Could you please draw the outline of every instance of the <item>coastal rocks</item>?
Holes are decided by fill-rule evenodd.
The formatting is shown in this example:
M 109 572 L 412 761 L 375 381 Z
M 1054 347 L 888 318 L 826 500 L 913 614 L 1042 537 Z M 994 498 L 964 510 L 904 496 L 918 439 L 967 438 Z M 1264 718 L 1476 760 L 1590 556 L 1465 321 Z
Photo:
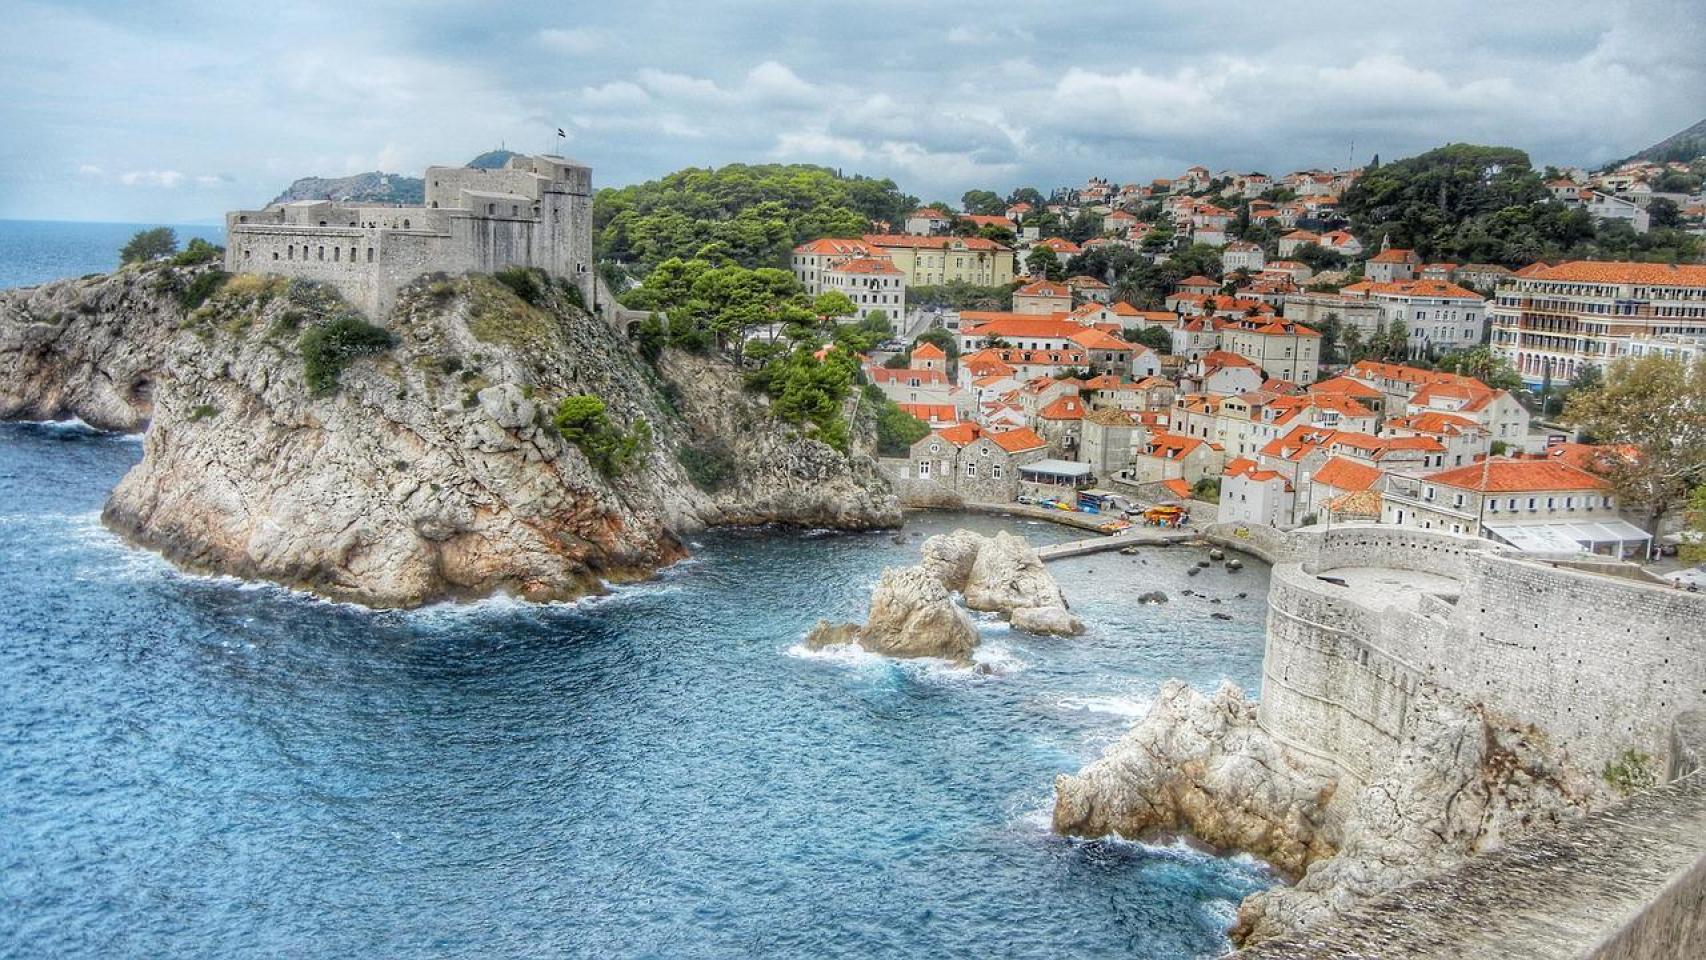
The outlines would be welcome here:
M 873 653 L 901 658 L 936 657 L 969 666 L 978 635 L 966 612 L 960 608 L 940 581 L 921 566 L 885 569 L 872 597 L 866 625 L 818 623 L 807 637 L 806 646 L 813 649 L 853 642 Z
M 1581 815 L 1610 800 L 1600 779 L 1565 764 L 1562 752 L 1536 729 L 1504 719 L 1480 706 L 1459 706 L 1426 694 L 1416 705 L 1414 735 L 1389 770 L 1357 795 L 1341 830 L 1338 855 L 1313 863 L 1297 884 L 1254 894 L 1241 905 L 1232 935 L 1237 942 L 1254 942 L 1303 929 L 1401 886 L 1454 867 L 1468 857 L 1496 850 L 1510 839 Z
M 962 529 L 949 534 L 940 534 L 929 537 L 921 546 L 921 565 L 941 582 L 946 589 L 956 592 L 964 591 L 980 552 L 990 540 L 985 536 Z
M 1102 756 L 1075 775 L 1057 777 L 1054 828 L 1064 834 L 1098 836 L 1114 833 L 1135 839 L 1184 832 L 1218 848 L 1253 853 L 1299 881 L 1252 895 L 1241 905 L 1231 938 L 1245 944 L 1300 930 L 1396 888 L 1498 847 L 1512 836 L 1583 813 L 1604 796 L 1594 776 L 1570 769 L 1558 748 L 1532 728 L 1509 722 L 1477 706 L 1454 705 L 1434 690 L 1420 690 L 1413 704 L 1413 734 L 1390 767 L 1365 786 L 1327 764 L 1283 747 L 1258 726 L 1255 705 L 1228 683 L 1209 698 L 1177 681 L 1168 681 L 1151 713 Z
M 175 340 L 184 311 L 175 295 L 200 271 L 185 269 L 144 270 L 132 267 L 110 275 L 65 281 L 0 293 L 0 419 L 56 420 L 77 417 L 99 429 L 132 432 L 145 426 L 152 414 L 155 391 L 164 357 Z
M 1156 590 L 1143 593 L 1137 597 L 1137 602 L 1144 604 L 1160 604 L 1169 602 L 1169 596 L 1163 591 Z M 1185 591 L 1188 596 L 1190 591 Z
M 385 607 L 507 593 L 535 600 L 569 599 L 642 577 L 686 555 L 679 535 L 712 524 L 781 522 L 854 529 L 898 525 L 899 508 L 868 455 L 870 424 L 854 422 L 850 456 L 773 419 L 730 364 L 688 357 L 675 369 L 691 382 L 679 388 L 645 364 L 615 328 L 585 313 L 556 287 L 531 304 L 488 277 L 424 278 L 403 291 L 382 335 L 364 332 L 334 293 L 316 284 L 246 274 L 226 279 L 212 265 L 178 266 L 158 262 L 99 277 L 0 294 L 0 417 L 46 419 L 77 416 L 98 427 L 129 430 L 150 424 L 141 461 L 115 489 L 102 514 L 108 527 L 190 569 L 269 580 L 332 598 Z M 619 461 L 592 458 L 551 422 L 559 401 L 576 394 L 600 398 L 612 436 L 634 438 Z M 716 453 L 716 483 L 688 474 L 689 451 Z M 308 334 L 338 326 L 341 332 L 312 343 Z
M 992 610 L 1006 617 L 1017 628 L 1030 633 L 1073 634 L 1083 633 L 1083 624 L 1066 607 L 1066 596 L 1042 562 L 1033 546 L 1002 529 L 995 537 L 984 537 L 959 589 L 971 610 Z M 951 552 L 955 563 L 949 572 L 957 574 L 964 559 L 962 552 Z M 961 530 L 953 535 L 963 544 L 975 535 Z
M 1236 686 L 1225 682 L 1211 699 L 1176 680 L 1165 683 L 1151 712 L 1102 757 L 1075 775 L 1057 777 L 1053 825 L 1058 833 L 1095 837 L 1112 833 L 1135 839 L 1186 833 L 1216 847 L 1253 852 L 1286 872 L 1301 873 L 1310 862 L 1333 854 L 1328 809 L 1336 789 L 1331 771 L 1285 754 L 1256 724 L 1255 707 Z

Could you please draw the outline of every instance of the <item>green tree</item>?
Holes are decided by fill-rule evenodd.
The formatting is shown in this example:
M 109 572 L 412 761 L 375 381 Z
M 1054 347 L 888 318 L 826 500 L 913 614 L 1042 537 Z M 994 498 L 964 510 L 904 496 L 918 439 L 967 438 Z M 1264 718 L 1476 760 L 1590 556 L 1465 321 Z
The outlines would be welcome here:
M 1172 350 L 1172 340 L 1170 332 L 1164 327 L 1156 325 L 1147 325 L 1140 327 L 1128 327 L 1121 331 L 1122 338 L 1130 342 L 1147 346 L 1159 354 L 1170 354 Z
M 978 189 L 965 191 L 961 199 L 962 207 L 967 214 L 991 216 L 1000 215 L 1005 211 L 1007 204 L 993 191 Z
M 138 231 L 120 250 L 121 262 L 125 264 L 147 262 L 169 256 L 178 250 L 178 241 L 174 230 L 168 227 L 159 227 Z
M 876 423 L 879 455 L 889 457 L 903 457 L 908 454 L 910 446 L 929 433 L 928 425 L 904 411 L 878 387 L 869 384 L 864 387 L 862 396 L 865 402 L 876 410 Z
M 650 425 L 642 418 L 637 419 L 631 432 L 623 432 L 612 423 L 602 400 L 594 396 L 582 394 L 564 397 L 559 403 L 552 420 L 564 438 L 578 447 L 594 467 L 605 476 L 616 475 L 629 466 L 651 439 Z
M 1651 227 L 1660 228 L 1677 228 L 1682 226 L 1683 220 L 1680 209 L 1674 201 L 1663 197 L 1657 197 L 1650 200 L 1647 207 Z
M 812 301 L 812 312 L 823 318 L 832 318 L 852 316 L 858 312 L 858 307 L 847 295 L 839 291 L 831 290 L 820 294 Z
M 1612 362 L 1599 386 L 1571 393 L 1563 418 L 1596 442 L 1627 446 L 1629 454 L 1598 458 L 1593 468 L 1604 475 L 1626 507 L 1642 508 L 1647 514 L 1649 531 L 1656 533 L 1665 515 L 1685 502 L 1706 479 L 1706 357 L 1690 363 L 1678 359 L 1652 355 L 1637 358 L 1623 357 Z
M 1494 354 L 1488 347 L 1483 346 L 1466 350 L 1454 351 L 1439 358 L 1436 366 L 1440 370 L 1474 378 L 1491 387 L 1517 393 L 1525 391 L 1525 383 L 1516 371 L 1508 362 Z
M 1684 529 L 1691 535 L 1684 538 L 1680 553 L 1685 562 L 1693 563 L 1706 561 L 1706 483 L 1696 487 L 1691 494 L 1686 508 Z
M 1064 268 L 1057 254 L 1050 246 L 1035 246 L 1026 257 L 1026 266 L 1030 275 L 1058 281 L 1065 277 Z

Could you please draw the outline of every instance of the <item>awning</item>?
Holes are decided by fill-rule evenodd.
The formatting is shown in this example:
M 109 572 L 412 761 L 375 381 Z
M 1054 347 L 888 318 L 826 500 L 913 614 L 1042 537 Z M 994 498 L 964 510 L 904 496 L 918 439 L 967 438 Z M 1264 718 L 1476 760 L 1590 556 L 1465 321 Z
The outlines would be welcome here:
M 1570 553 L 1588 550 L 1600 545 L 1644 542 L 1650 539 L 1650 534 L 1623 520 L 1601 520 L 1528 524 L 1505 524 L 1484 522 L 1483 526 L 1500 539 L 1525 552 L 1542 553 Z
M 1088 477 L 1092 471 L 1090 464 L 1054 459 L 1044 459 L 1020 466 L 1021 474 L 1035 474 L 1074 478 Z

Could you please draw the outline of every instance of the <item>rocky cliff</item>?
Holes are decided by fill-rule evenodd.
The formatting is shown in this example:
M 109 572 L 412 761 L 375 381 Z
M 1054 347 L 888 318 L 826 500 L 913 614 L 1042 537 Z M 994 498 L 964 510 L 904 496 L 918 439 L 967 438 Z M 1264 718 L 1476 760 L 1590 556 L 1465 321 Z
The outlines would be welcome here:
M 1137 838 L 1185 832 L 1223 849 L 1248 851 L 1298 880 L 1252 896 L 1241 905 L 1232 935 L 1235 942 L 1255 942 L 1305 929 L 1378 896 L 1500 846 L 1507 838 L 1581 814 L 1607 798 L 1597 778 L 1567 765 L 1559 748 L 1534 729 L 1429 690 L 1417 700 L 1415 734 L 1388 771 L 1366 786 L 1273 740 L 1256 722 L 1255 705 L 1228 683 L 1209 698 L 1174 680 L 1164 687 L 1153 711 L 1106 754 L 1076 775 L 1057 778 L 1054 828 L 1061 833 L 1091 836 L 1114 834 Z
M 45 419 L 76 416 L 105 429 L 148 427 L 143 459 L 116 488 L 103 514 L 110 527 L 190 568 L 266 579 L 369 605 L 394 606 L 504 591 L 536 599 L 568 598 L 599 590 L 603 581 L 642 577 L 684 555 L 680 534 L 710 524 L 771 521 L 857 528 L 899 523 L 898 505 L 859 448 L 847 457 L 767 416 L 764 399 L 741 390 L 737 372 L 719 361 L 666 358 L 662 378 L 612 328 L 583 314 L 558 287 L 531 304 L 487 277 L 423 279 L 405 291 L 384 332 L 365 327 L 324 287 L 273 278 L 238 276 L 222 286 L 209 267 L 154 266 L 0 295 L 0 417 Z M 551 417 L 563 397 L 597 396 L 607 409 L 599 437 L 565 436 Z M 681 463 L 682 450 L 708 446 L 718 451 L 718 482 L 701 489 Z

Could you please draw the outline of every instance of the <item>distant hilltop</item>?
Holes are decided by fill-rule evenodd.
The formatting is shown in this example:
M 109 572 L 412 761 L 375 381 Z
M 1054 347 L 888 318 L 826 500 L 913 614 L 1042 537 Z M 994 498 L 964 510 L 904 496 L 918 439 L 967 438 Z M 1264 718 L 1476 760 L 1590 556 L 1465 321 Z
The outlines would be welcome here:
M 1627 160 L 1645 160 L 1658 163 L 1671 162 L 1689 162 L 1699 157 L 1706 156 L 1706 118 L 1691 126 L 1633 155 Z
M 313 200 L 327 200 L 343 202 L 418 205 L 424 203 L 424 182 L 423 178 L 373 171 L 338 178 L 304 177 L 295 181 L 270 202 L 274 204 Z M 466 165 L 472 168 L 491 170 L 502 169 L 515 153 L 504 149 L 483 152 Z

